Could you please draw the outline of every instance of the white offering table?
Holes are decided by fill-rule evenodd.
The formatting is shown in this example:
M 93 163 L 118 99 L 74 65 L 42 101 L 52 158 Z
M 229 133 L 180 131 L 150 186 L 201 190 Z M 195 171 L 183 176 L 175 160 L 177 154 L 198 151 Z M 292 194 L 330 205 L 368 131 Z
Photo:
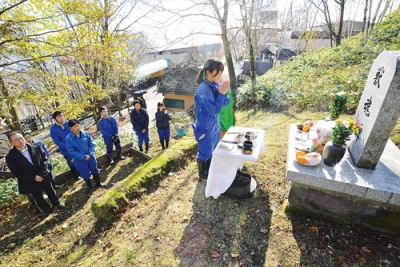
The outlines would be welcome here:
M 242 168 L 245 161 L 257 162 L 260 153 L 264 153 L 264 138 L 265 130 L 232 126 L 229 129 L 214 151 L 209 170 L 205 194 L 207 198 L 211 196 L 216 198 L 230 187 L 235 178 L 238 169 Z M 237 144 L 226 143 L 225 141 L 234 142 L 236 137 L 239 133 L 246 134 L 246 132 L 254 132 L 257 136 L 255 140 L 253 140 L 253 145 L 252 154 L 248 155 L 244 154 Z M 219 148 L 220 143 L 233 147 L 233 150 L 226 150 Z M 256 181 L 252 178 L 251 183 L 251 190 L 254 190 L 256 186 Z

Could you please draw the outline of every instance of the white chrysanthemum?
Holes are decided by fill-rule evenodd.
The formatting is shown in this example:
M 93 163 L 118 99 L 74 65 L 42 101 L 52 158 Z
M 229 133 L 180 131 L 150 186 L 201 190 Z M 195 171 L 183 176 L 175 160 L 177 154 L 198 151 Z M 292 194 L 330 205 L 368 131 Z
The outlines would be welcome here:
M 344 119 L 342 123 L 347 129 L 350 125 L 349 121 L 345 120 Z

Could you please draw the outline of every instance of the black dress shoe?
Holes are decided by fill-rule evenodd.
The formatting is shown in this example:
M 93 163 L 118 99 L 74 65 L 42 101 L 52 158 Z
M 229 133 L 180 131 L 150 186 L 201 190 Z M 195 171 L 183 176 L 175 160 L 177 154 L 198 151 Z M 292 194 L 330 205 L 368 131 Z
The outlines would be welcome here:
M 49 216 L 52 212 L 51 208 L 48 209 L 44 212 L 45 216 Z
M 65 209 L 65 206 L 61 204 L 60 204 L 56 207 L 59 209 Z

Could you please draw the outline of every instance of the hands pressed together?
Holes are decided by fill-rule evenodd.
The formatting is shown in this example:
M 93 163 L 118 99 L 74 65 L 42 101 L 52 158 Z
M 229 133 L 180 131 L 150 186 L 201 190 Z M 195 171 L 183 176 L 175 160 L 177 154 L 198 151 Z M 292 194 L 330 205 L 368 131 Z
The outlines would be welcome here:
M 219 92 L 225 95 L 227 92 L 230 86 L 230 81 L 228 80 L 226 80 L 220 83 Z

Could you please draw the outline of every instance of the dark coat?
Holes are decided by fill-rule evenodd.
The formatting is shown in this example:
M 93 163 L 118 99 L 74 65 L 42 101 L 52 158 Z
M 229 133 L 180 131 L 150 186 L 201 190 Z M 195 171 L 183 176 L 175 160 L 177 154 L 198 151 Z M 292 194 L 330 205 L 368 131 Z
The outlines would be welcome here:
M 29 194 L 35 191 L 41 191 L 41 183 L 51 183 L 52 179 L 51 174 L 48 169 L 47 160 L 45 153 L 39 145 L 35 144 L 26 144 L 26 145 L 31 156 L 33 164 L 30 163 L 25 157 L 18 149 L 14 147 L 11 149 L 6 157 L 7 166 L 15 177 L 17 177 L 18 182 L 19 194 Z M 35 181 L 35 176 L 38 175 L 44 178 L 43 182 L 39 183 Z
M 169 128 L 170 123 L 169 122 L 171 119 L 172 121 L 172 116 L 170 112 L 166 110 L 162 111 L 158 110 L 155 114 L 156 121 L 156 125 L 157 129 L 159 129 L 163 130 Z
M 131 112 L 130 115 L 130 119 L 133 126 L 134 130 L 138 131 L 142 131 L 144 128 L 147 132 L 148 131 L 149 121 L 149 116 L 146 110 L 142 108 L 141 108 L 138 113 L 134 108 Z

